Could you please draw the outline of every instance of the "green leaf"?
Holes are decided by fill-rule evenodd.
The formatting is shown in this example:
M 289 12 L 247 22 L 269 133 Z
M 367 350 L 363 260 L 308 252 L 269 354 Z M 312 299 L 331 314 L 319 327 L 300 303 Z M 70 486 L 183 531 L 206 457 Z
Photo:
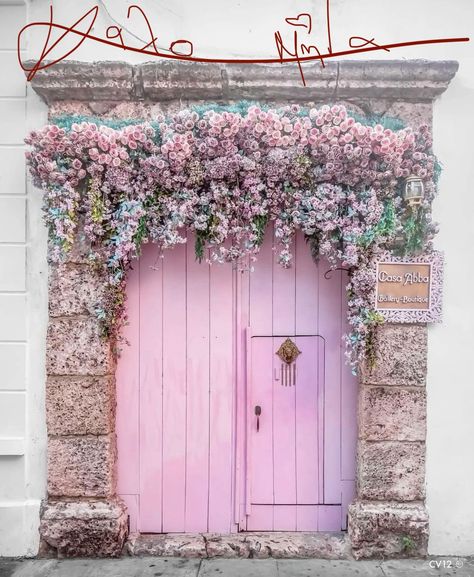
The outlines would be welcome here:
M 206 236 L 204 231 L 196 231 L 195 244 L 195 251 L 196 261 L 197 259 L 200 263 L 204 257 L 204 252 L 206 241 Z
M 254 218 L 253 222 L 257 230 L 257 246 L 261 246 L 263 242 L 266 228 L 269 218 L 268 214 L 264 215 L 261 215 Z

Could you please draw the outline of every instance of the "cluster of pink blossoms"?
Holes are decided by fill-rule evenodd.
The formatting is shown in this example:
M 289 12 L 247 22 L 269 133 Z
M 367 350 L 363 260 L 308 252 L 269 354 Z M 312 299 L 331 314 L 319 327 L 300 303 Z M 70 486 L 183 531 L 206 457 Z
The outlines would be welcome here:
M 308 110 L 293 106 L 271 111 L 251 105 L 245 114 L 226 110 L 198 113 L 193 110 L 183 110 L 170 117 L 159 117 L 154 124 L 138 124 L 116 129 L 85 122 L 73 124 L 68 131 L 53 124 L 31 133 L 26 141 L 32 148 L 27 154 L 31 172 L 37 185 L 43 187 L 45 220 L 49 228 L 52 259 L 58 261 L 72 246 L 79 222 L 92 247 L 91 260 L 102 263 L 107 273 L 107 282 L 115 297 L 98 308 L 101 318 L 113 319 L 114 326 L 119 326 L 124 304 L 116 298 L 117 290 L 123 291 L 126 273 L 130 261 L 138 256 L 143 242 L 153 242 L 164 248 L 185 241 L 185 229 L 193 230 L 199 242 L 199 255 L 218 262 L 254 257 L 258 252 L 267 223 L 273 222 L 282 266 L 291 266 L 291 242 L 296 230 L 302 230 L 324 256 L 348 268 L 363 267 L 369 250 L 374 250 L 400 231 L 402 218 L 400 190 L 404 178 L 414 174 L 423 179 L 425 186 L 425 208 L 429 207 L 435 192 L 433 177 L 435 163 L 428 128 L 393 130 L 363 125 L 350 116 L 343 105 Z M 366 333 L 370 325 L 370 305 L 362 283 L 352 283 L 351 288 L 350 318 L 358 348 L 362 350 Z M 397 217 L 390 232 L 380 229 L 379 223 L 389 203 Z

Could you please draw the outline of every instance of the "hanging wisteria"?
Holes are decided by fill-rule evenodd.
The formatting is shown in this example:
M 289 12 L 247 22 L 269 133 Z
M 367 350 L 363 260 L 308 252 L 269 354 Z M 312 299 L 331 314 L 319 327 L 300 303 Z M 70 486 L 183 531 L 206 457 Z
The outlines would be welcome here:
M 197 258 L 220 262 L 256 258 L 268 224 L 272 221 L 279 244 L 277 249 L 282 266 L 291 266 L 291 242 L 296 230 L 304 232 L 315 258 L 322 256 L 350 271 L 348 289 L 351 334 L 347 336 L 350 357 L 354 366 L 365 356 L 372 329 L 382 319 L 373 309 L 373 258 L 388 247 L 403 254 L 428 250 L 435 231 L 430 212 L 438 166 L 431 150 L 431 136 L 428 127 L 392 129 L 363 123 L 350 116 L 345 107 L 338 105 L 309 109 L 293 106 L 270 110 L 253 104 L 229 108 L 185 109 L 172 116 L 156 118 L 154 122 L 111 126 L 72 117 L 64 118 L 29 135 L 27 157 L 35 183 L 43 189 L 45 219 L 49 229 L 51 260 L 60 261 L 72 247 L 79 225 L 91 245 L 90 262 L 104 269 L 105 301 L 97 304 L 97 313 L 103 322 L 104 334 L 115 339 L 123 322 L 126 274 L 131 261 L 139 256 L 142 243 L 152 242 L 164 249 L 186 241 L 186 229 L 195 232 Z M 423 180 L 425 195 L 420 207 L 405 207 L 402 198 L 404 180 L 413 175 Z

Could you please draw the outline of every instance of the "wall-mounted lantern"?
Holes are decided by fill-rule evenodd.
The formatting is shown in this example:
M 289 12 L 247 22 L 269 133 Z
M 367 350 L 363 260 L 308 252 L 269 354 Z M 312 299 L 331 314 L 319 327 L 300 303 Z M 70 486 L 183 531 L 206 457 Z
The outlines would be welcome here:
M 412 207 L 419 206 L 424 198 L 424 186 L 423 181 L 419 176 L 411 175 L 406 179 L 403 197 L 405 202 Z

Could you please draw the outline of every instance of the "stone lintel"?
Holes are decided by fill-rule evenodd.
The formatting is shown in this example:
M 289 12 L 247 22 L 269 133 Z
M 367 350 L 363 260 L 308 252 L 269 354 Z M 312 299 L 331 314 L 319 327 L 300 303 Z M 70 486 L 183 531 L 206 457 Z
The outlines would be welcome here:
M 36 73 L 31 83 L 33 88 L 47 103 L 57 100 L 71 100 L 71 95 L 74 95 L 74 99 L 83 100 L 107 100 L 113 95 L 114 100 L 130 100 L 134 94 L 135 83 L 133 66 L 122 62 L 108 61 L 102 61 L 93 63 L 76 61 L 62 61 Z M 30 61 L 26 63 L 26 68 L 34 67 L 34 62 Z
M 38 72 L 31 82 L 34 90 L 48 103 L 69 100 L 93 102 L 102 101 L 125 101 L 138 100 L 167 101 L 180 100 L 187 101 L 206 100 L 224 102 L 243 99 L 258 100 L 287 100 L 291 102 L 316 102 L 340 100 L 361 101 L 378 98 L 418 102 L 431 101 L 444 92 L 457 71 L 459 64 L 455 61 L 405 60 L 334 61 L 328 60 L 324 69 L 316 62 L 302 64 L 306 82 L 304 87 L 297 64 L 233 64 L 195 63 L 161 60 L 157 60 L 133 66 L 123 62 L 95 62 L 91 63 L 66 60 Z M 28 68 L 35 64 L 26 62 Z
M 347 61 L 339 61 L 339 74 L 337 86 L 337 98 L 342 99 L 385 98 L 394 100 L 413 101 L 432 101 L 445 91 L 450 81 L 454 76 L 458 68 L 457 62 L 451 61 L 407 60 L 387 60 Z

